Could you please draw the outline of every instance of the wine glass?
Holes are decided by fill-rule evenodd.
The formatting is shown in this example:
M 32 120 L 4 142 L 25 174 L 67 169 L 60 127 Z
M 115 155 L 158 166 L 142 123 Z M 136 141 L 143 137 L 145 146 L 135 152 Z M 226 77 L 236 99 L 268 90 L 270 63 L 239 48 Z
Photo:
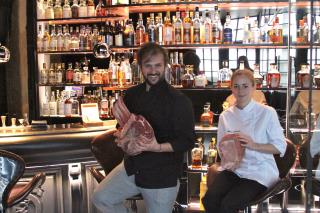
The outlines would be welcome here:
M 10 53 L 9 49 L 4 46 L 1 45 L 1 42 L 0 44 L 0 63 L 5 63 L 9 61 L 10 57 Z

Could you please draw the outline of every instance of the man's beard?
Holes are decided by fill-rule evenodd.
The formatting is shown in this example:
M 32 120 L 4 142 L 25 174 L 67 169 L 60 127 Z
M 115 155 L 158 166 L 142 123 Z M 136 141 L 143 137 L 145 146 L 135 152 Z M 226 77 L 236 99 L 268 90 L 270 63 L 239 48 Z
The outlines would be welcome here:
M 150 81 L 149 82 L 148 75 L 147 76 L 143 75 L 145 81 L 148 85 L 152 86 L 156 84 L 157 84 L 165 79 L 164 73 L 162 76 L 160 73 L 156 73 L 158 74 L 155 74 L 156 75 L 160 78 L 159 79 L 156 83 L 154 83 Z M 153 74 L 149 74 L 150 76 L 155 75 Z

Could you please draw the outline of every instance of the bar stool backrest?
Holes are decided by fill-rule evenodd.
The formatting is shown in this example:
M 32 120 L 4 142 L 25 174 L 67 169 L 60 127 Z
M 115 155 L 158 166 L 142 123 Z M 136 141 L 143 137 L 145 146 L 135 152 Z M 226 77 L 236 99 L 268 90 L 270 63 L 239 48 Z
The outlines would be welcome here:
M 0 212 L 3 212 L 3 209 L 6 209 L 9 196 L 11 190 L 22 176 L 24 174 L 25 164 L 24 160 L 19 156 L 13 153 L 4 150 L 0 150 L 0 199 L 1 197 L 0 204 Z
M 274 156 L 279 172 L 279 177 L 282 178 L 286 177 L 290 170 L 293 166 L 295 162 L 296 158 L 296 151 L 295 146 L 290 140 L 286 138 L 286 140 L 287 146 L 286 151 L 283 157 L 279 157 L 281 156 L 279 154 L 275 154 Z

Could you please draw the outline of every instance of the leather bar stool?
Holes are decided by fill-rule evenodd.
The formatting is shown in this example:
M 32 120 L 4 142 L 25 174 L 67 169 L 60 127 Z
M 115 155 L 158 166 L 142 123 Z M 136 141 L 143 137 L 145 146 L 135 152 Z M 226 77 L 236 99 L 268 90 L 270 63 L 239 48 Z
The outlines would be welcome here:
M 268 188 L 265 192 L 256 197 L 255 199 L 251 201 L 248 207 L 246 207 L 245 211 L 249 213 L 251 213 L 251 206 L 256 205 L 258 205 L 258 209 L 260 210 L 262 206 L 262 202 L 267 199 L 279 194 L 281 194 L 287 191 L 291 187 L 292 183 L 291 179 L 289 176 L 289 172 L 290 170 L 293 166 L 296 158 L 296 154 L 295 145 L 288 139 L 286 139 L 287 147 L 286 151 L 283 157 L 282 157 L 278 154 L 274 156 L 279 172 L 279 181 L 275 183 L 272 187 Z M 208 173 L 207 184 L 209 188 L 211 186 L 210 185 L 214 180 L 215 175 L 219 172 L 217 168 L 218 168 L 218 166 L 214 164 L 213 166 L 208 169 Z M 288 212 L 285 208 L 284 203 L 281 203 L 281 208 L 282 212 Z
M 31 181 L 23 182 L 18 182 L 24 173 L 25 167 L 25 163 L 23 159 L 19 156 L 11 152 L 3 150 L 0 150 L 0 194 L 1 198 L 0 207 L 0 212 L 4 212 L 15 205 L 22 203 L 26 200 L 27 196 L 33 193 L 40 198 L 42 194 L 43 190 L 41 188 L 45 180 L 45 173 L 38 173 L 32 177 Z M 27 206 L 19 207 L 24 210 L 23 212 L 27 211 Z M 42 209 L 39 209 L 40 213 Z
M 115 137 L 113 135 L 116 130 L 112 129 L 114 130 L 109 130 L 105 132 L 105 133 L 94 138 L 91 143 L 91 148 L 92 152 L 104 171 L 105 175 L 100 172 L 97 168 L 93 167 L 89 169 L 91 174 L 97 181 L 99 183 L 119 164 L 123 161 L 124 153 L 121 148 L 118 147 L 114 141 Z M 138 195 L 131 197 L 127 199 L 130 203 L 131 209 L 133 212 L 137 212 L 137 208 L 136 201 L 143 199 L 140 193 Z

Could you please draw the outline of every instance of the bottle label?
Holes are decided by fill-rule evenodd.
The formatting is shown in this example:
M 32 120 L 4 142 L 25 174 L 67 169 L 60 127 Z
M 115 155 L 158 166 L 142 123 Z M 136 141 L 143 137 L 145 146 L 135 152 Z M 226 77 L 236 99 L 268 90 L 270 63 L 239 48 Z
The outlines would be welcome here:
M 72 113 L 72 104 L 70 103 L 66 103 L 64 109 L 64 113 L 65 115 L 69 115 L 69 117 Z
M 115 37 L 115 46 L 123 46 L 123 36 L 120 32 L 120 34 L 116 34 Z
M 224 42 L 227 43 L 232 43 L 232 29 L 230 28 L 225 28 L 224 31 Z
M 175 42 L 179 43 L 182 42 L 181 33 L 181 28 L 177 28 L 173 31 L 175 31 Z
M 87 7 L 79 7 L 79 17 L 87 17 Z
M 172 37 L 173 31 L 171 27 L 165 27 L 164 34 L 164 36 L 165 42 L 170 43 L 172 42 Z
M 87 6 L 87 16 L 90 17 L 94 17 L 95 15 L 95 7 L 93 6 Z
M 194 28 L 193 34 L 194 38 L 193 36 L 194 40 L 194 43 L 200 43 L 200 28 Z
M 67 9 L 63 9 L 63 18 L 71 18 L 72 16 L 71 9 L 69 8 Z

